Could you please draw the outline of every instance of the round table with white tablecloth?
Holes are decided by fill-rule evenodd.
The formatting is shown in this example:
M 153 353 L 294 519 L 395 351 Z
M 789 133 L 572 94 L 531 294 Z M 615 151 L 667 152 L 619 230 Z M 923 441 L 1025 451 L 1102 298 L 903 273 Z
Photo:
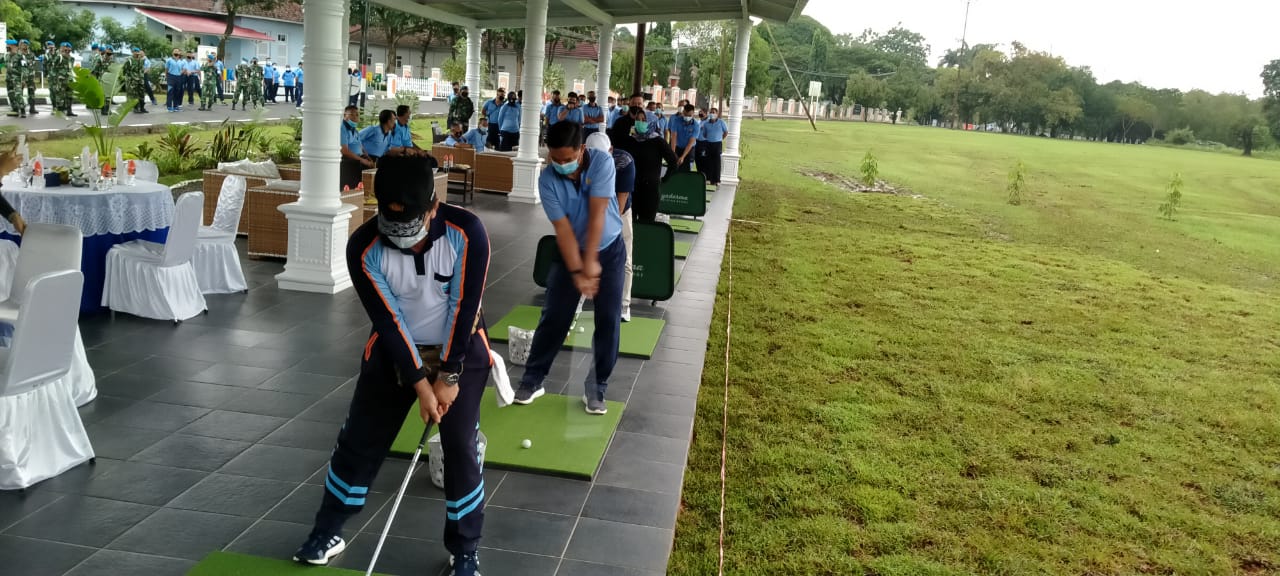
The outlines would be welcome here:
M 84 235 L 82 262 L 84 285 L 80 309 L 82 313 L 100 310 L 105 277 L 106 257 L 112 246 L 138 239 L 161 243 L 165 240 L 174 215 L 174 202 L 169 187 L 156 183 L 139 181 L 132 185 L 118 185 L 105 190 L 66 186 L 34 189 L 20 185 L 13 177 L 6 177 L 0 185 L 0 192 L 28 223 L 54 223 L 78 227 Z M 9 222 L 3 220 L 0 224 L 0 238 L 21 242 Z

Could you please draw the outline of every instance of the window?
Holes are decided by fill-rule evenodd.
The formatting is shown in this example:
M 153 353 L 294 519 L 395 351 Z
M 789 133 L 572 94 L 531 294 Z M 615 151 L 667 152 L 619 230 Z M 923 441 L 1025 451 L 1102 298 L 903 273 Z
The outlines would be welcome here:
M 278 42 L 287 43 L 288 41 L 288 35 L 286 34 L 278 34 L 277 36 L 277 40 Z
M 261 61 L 270 57 L 271 53 L 271 43 L 260 41 L 254 42 L 254 56 L 256 57 Z
M 396 56 L 395 68 L 398 70 L 402 68 L 403 66 L 403 57 L 399 55 Z

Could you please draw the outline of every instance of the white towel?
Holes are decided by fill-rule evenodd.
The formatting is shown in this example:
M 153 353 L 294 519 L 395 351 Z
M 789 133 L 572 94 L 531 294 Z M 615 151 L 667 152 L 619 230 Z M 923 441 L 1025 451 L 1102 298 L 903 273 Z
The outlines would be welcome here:
M 497 393 L 497 403 L 500 408 L 511 404 L 514 399 L 514 391 L 511 386 L 504 359 L 497 353 L 490 349 L 491 365 L 490 376 Z

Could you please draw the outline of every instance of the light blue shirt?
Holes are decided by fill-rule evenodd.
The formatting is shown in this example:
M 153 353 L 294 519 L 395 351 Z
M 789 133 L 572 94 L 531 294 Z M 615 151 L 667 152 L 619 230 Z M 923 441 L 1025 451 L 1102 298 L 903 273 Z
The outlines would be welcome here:
M 562 107 L 557 112 L 557 119 L 559 116 L 559 112 L 563 110 L 566 114 L 563 121 L 575 123 L 582 125 L 584 122 L 585 116 L 582 109 L 578 108 L 570 110 L 566 107 Z
M 560 111 L 563 107 L 563 105 L 558 105 L 549 102 L 544 109 L 543 115 L 547 118 L 548 126 L 554 125 L 560 121 L 558 116 Z
M 263 70 L 263 76 L 264 80 L 273 80 L 277 77 L 275 68 L 272 66 L 265 66 Z
M 713 143 L 722 142 L 728 131 L 727 126 L 722 118 L 717 118 L 714 122 L 709 120 L 702 123 L 699 140 Z
M 194 60 L 186 60 L 182 62 L 182 69 L 188 72 L 189 74 L 194 73 L 198 73 L 200 69 L 199 63 Z
M 363 148 L 359 132 L 353 129 L 348 128 L 345 119 L 340 127 L 340 142 L 342 146 L 348 147 L 351 152 L 357 155 L 363 155 Z
M 410 127 L 397 123 L 392 133 L 392 137 L 390 143 L 390 147 L 394 148 L 399 147 L 410 148 L 414 146 Z
M 299 85 L 303 84 L 304 80 L 304 70 L 300 67 L 295 70 L 296 78 L 296 83 Z
M 281 81 L 283 86 L 288 87 L 294 87 L 296 80 L 296 75 L 291 71 L 285 71 L 281 76 Z
M 670 120 L 669 130 L 676 134 L 676 140 L 677 154 L 683 151 L 690 140 L 696 140 L 700 131 L 699 121 L 695 118 L 685 118 L 681 115 Z
M 585 127 L 588 128 L 600 128 L 600 123 L 586 122 L 586 118 L 591 117 L 603 116 L 602 109 L 599 104 L 591 105 L 593 104 L 586 104 L 579 109 L 583 112 Z
M 184 61 L 169 57 L 166 61 L 166 74 L 176 76 L 181 75 L 184 69 Z
M 501 111 L 502 104 L 498 103 L 495 99 L 491 99 L 483 104 L 483 113 L 485 117 L 490 119 L 492 122 L 496 121 L 496 114 Z
M 359 132 L 359 136 L 362 146 L 367 154 L 372 157 L 380 157 L 384 155 L 389 148 L 394 130 L 385 134 L 380 125 L 375 125 L 367 127 Z
M 472 146 L 478 152 L 483 152 L 485 147 L 486 135 L 477 128 L 469 131 L 463 134 L 460 139 L 456 139 L 450 134 L 442 144 L 452 147 L 460 143 Z
M 616 170 L 613 158 L 608 152 L 587 148 L 582 159 L 589 164 L 576 183 L 556 173 L 554 167 L 549 165 L 544 168 L 539 179 L 539 192 L 544 210 L 550 221 L 555 222 L 567 217 L 580 246 L 584 246 L 588 228 L 590 198 L 616 198 Z M 607 248 L 621 235 L 622 220 L 616 201 L 607 203 L 603 233 L 597 250 Z
M 607 121 L 606 123 L 608 128 L 612 128 L 618 119 L 619 119 L 625 115 L 627 107 L 621 106 L 617 106 L 614 110 L 607 115 Z
M 499 115 L 499 129 L 501 132 L 514 133 L 519 133 L 520 129 L 522 108 L 518 105 L 513 106 L 509 104 L 504 105 Z

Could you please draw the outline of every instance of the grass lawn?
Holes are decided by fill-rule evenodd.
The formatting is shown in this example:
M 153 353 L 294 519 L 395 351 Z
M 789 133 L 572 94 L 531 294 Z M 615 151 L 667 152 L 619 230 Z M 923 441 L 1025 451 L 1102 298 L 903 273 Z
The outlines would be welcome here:
M 1280 186 L 1280 162 L 1200 152 L 860 124 L 824 124 L 819 135 L 802 122 L 753 121 L 746 124 L 746 157 L 734 216 L 764 224 L 734 224 L 726 574 L 1254 574 L 1280 572 Z M 703 576 L 716 573 L 727 277 L 722 276 L 670 573 Z M 867 149 L 875 150 L 883 178 L 922 197 L 848 193 L 797 172 L 819 170 L 853 178 Z M 1186 180 L 1180 216 L 1173 223 L 1157 218 L 1164 186 L 1175 171 Z M 1006 175 L 1019 158 L 1027 164 L 1030 194 L 1020 207 L 1006 204 Z

